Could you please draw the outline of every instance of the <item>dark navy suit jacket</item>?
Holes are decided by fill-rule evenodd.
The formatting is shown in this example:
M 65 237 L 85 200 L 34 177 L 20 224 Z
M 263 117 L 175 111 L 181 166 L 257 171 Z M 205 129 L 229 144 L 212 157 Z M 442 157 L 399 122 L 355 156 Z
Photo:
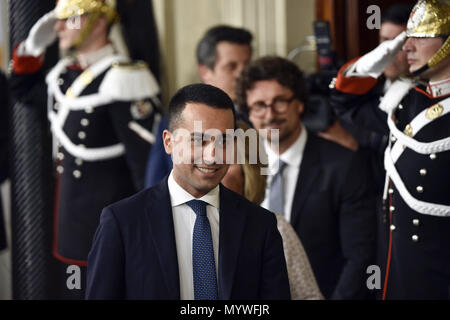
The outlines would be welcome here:
M 103 210 L 88 259 L 86 299 L 180 299 L 179 276 L 175 236 L 169 191 L 166 177 L 160 184 L 107 207 Z M 281 237 L 277 229 L 276 217 L 270 212 L 250 202 L 244 198 L 220 185 L 220 206 L 218 280 L 218 299 L 290 299 L 289 285 Z
M 308 138 L 303 155 L 293 201 L 291 215 L 291 223 L 299 236 L 306 252 L 320 289 L 326 299 L 366 299 L 369 293 L 366 284 L 368 276 L 366 272 L 368 266 L 374 263 L 375 245 L 375 216 L 373 196 L 368 175 L 368 167 L 359 154 L 346 149 L 337 144 L 319 137 L 308 131 Z

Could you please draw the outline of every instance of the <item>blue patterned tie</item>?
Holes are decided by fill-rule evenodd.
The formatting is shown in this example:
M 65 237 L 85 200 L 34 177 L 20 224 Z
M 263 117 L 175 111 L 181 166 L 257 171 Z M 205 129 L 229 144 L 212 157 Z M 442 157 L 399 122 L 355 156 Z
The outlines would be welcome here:
M 196 300 L 217 300 L 217 288 L 216 271 L 214 253 L 210 225 L 206 213 L 206 202 L 199 200 L 192 200 L 186 203 L 197 214 L 193 232 L 193 247 L 192 251 L 193 267 L 194 296 Z
M 280 159 L 279 162 L 279 168 L 277 172 L 273 177 L 270 188 L 269 199 L 269 210 L 273 212 L 277 213 L 284 216 L 284 196 L 283 179 L 282 174 L 285 167 L 287 164 Z

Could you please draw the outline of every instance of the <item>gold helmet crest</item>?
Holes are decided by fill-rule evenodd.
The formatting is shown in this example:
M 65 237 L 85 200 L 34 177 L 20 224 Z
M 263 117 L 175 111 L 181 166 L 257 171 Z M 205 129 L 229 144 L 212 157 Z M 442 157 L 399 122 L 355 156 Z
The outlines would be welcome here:
M 101 15 L 106 17 L 108 21 L 112 21 L 118 18 L 113 1 L 97 0 L 59 0 L 56 5 L 55 12 L 58 19 L 66 19 L 87 14 L 96 14 Z
M 87 22 L 74 42 L 71 51 L 74 52 L 80 47 L 92 30 L 99 18 L 103 16 L 107 19 L 108 23 L 113 24 L 119 21 L 119 16 L 115 8 L 115 0 L 59 0 L 55 8 L 55 13 L 58 19 L 64 20 L 81 16 L 87 14 Z
M 433 37 L 446 36 L 450 35 L 450 0 L 421 0 L 414 6 L 407 24 L 407 37 Z
M 419 0 L 412 10 L 409 20 L 408 20 L 406 33 L 408 37 L 425 38 L 445 37 L 444 43 L 434 56 L 432 56 L 428 63 L 418 70 L 412 73 L 415 75 L 419 75 L 429 68 L 437 65 L 445 59 L 450 53 L 450 0 Z

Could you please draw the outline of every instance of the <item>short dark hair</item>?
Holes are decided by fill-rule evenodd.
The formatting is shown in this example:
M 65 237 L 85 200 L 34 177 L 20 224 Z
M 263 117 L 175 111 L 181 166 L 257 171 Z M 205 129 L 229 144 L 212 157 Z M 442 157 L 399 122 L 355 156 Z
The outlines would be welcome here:
M 236 128 L 236 118 L 234 105 L 230 97 L 225 92 L 218 88 L 207 84 L 191 84 L 180 89 L 174 94 L 169 103 L 168 118 L 168 125 L 169 131 L 175 130 L 179 123 L 183 111 L 187 103 L 200 103 L 216 109 L 229 109 L 233 112 L 234 125 Z
M 381 21 L 382 23 L 386 22 L 390 22 L 397 25 L 406 25 L 410 16 L 410 14 L 413 8 L 413 4 L 399 3 L 398 3 L 391 6 L 382 14 Z
M 307 90 L 303 73 L 297 66 L 296 64 L 284 58 L 273 56 L 267 56 L 256 60 L 246 66 L 237 82 L 237 103 L 240 109 L 240 111 L 247 115 L 249 110 L 246 102 L 247 98 L 246 91 L 251 89 L 256 81 L 275 80 L 281 85 L 290 89 L 298 100 L 304 103 L 306 109 L 307 95 Z
M 211 28 L 207 31 L 199 42 L 197 46 L 196 54 L 197 58 L 197 63 L 200 65 L 205 65 L 212 70 L 213 70 L 216 63 L 217 56 L 216 47 L 219 42 L 224 41 L 236 44 L 249 45 L 250 47 L 253 38 L 252 34 L 248 30 L 241 28 L 237 28 L 229 26 L 224 25 L 220 25 Z

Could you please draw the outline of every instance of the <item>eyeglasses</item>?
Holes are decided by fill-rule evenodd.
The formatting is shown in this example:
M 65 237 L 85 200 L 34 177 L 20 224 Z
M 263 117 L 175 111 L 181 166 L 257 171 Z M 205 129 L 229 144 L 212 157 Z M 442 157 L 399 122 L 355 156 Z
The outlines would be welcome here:
M 255 116 L 263 116 L 266 112 L 269 107 L 271 107 L 274 113 L 283 113 L 287 111 L 288 107 L 292 101 L 296 98 L 295 95 L 290 98 L 285 98 L 279 97 L 275 98 L 271 104 L 267 104 L 261 101 L 259 101 L 249 106 L 249 113 L 250 113 Z

